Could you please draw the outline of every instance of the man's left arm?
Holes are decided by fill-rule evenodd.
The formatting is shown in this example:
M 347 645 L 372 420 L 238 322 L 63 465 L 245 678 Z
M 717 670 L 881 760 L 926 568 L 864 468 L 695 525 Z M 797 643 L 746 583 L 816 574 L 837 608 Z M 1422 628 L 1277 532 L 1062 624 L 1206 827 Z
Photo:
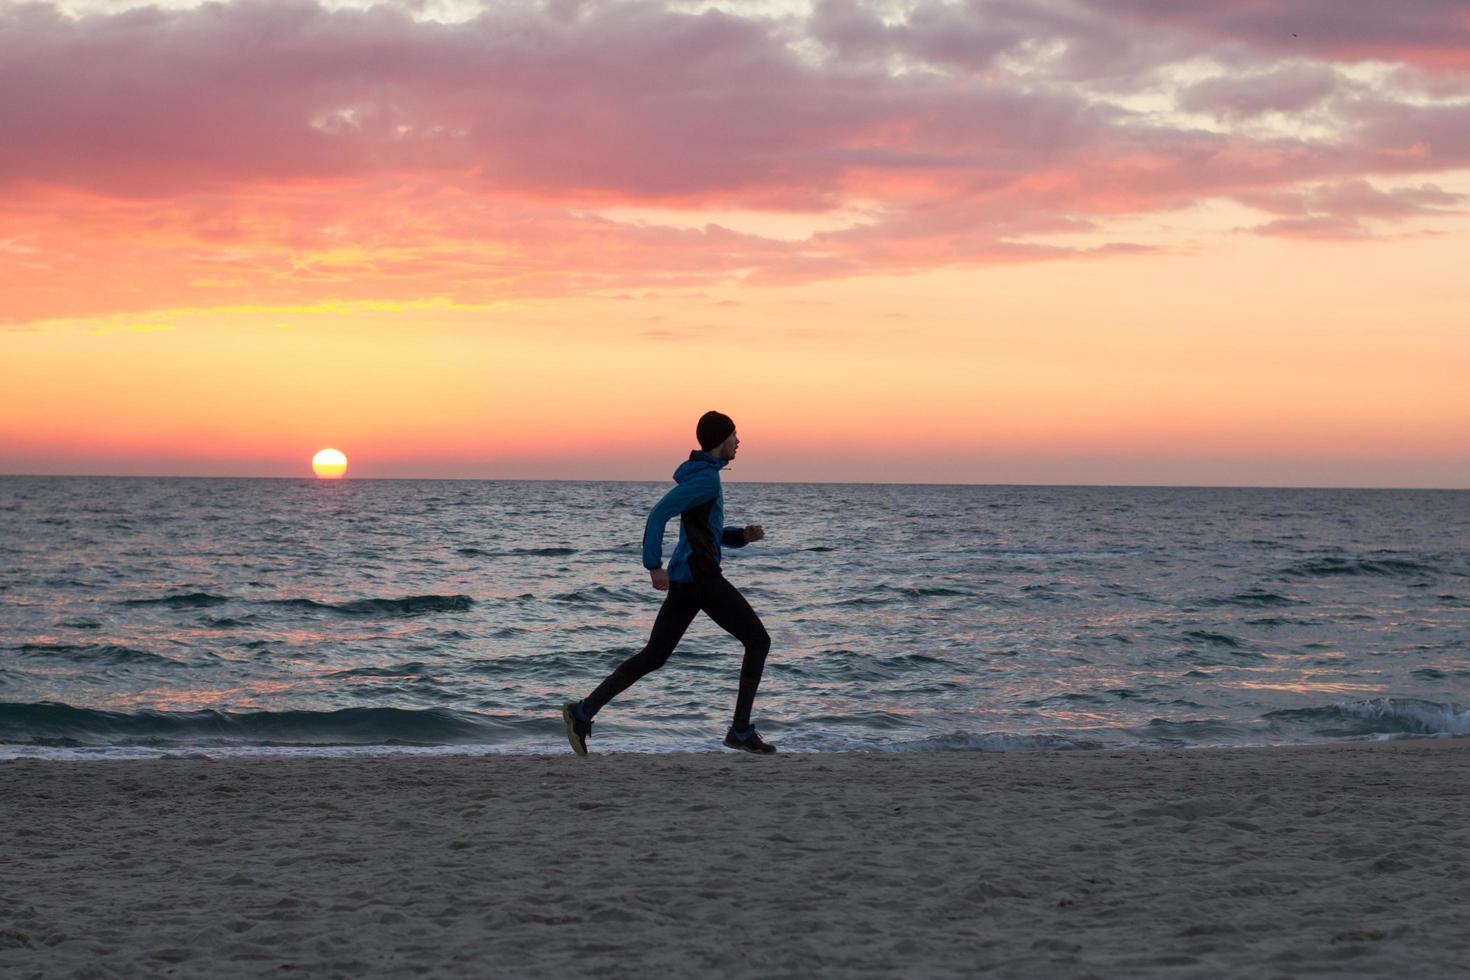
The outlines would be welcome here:
M 726 547 L 742 547 L 747 543 L 761 540 L 764 535 L 761 525 L 748 525 L 743 527 L 739 526 L 727 526 L 722 529 L 721 544 Z

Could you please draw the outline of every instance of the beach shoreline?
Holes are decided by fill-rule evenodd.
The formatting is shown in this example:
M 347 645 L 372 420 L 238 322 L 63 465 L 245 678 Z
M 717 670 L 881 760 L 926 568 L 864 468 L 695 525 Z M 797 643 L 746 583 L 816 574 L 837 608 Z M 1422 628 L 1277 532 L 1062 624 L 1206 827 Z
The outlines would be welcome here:
M 1248 976 L 1449 974 L 1462 967 L 1470 940 L 1457 911 L 1470 896 L 1465 860 L 1470 834 L 1470 739 L 1411 740 L 1265 748 L 1005 753 L 686 754 L 530 755 L 0 762 L 0 971 L 14 977 L 310 974 L 314 976 L 655 975 L 762 977 L 837 976 Z

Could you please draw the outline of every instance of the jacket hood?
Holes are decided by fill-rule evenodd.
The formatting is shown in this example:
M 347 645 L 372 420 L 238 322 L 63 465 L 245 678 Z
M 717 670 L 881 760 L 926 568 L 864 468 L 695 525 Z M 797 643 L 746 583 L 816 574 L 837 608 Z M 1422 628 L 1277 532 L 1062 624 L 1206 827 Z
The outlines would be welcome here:
M 717 471 L 723 468 L 729 461 L 715 456 L 711 453 L 701 450 L 691 451 L 689 459 L 679 465 L 674 472 L 673 478 L 676 482 L 681 483 L 712 470 Z

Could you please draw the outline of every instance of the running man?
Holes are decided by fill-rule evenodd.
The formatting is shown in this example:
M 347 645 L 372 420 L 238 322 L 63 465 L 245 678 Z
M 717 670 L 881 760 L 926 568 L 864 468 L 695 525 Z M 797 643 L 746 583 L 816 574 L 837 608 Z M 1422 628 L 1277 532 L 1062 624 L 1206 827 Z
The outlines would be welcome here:
M 723 527 L 723 495 L 718 471 L 735 457 L 739 443 L 734 422 L 728 416 L 710 410 L 699 419 L 695 432 L 700 448 L 674 471 L 676 485 L 652 508 L 643 537 L 642 563 L 650 572 L 653 589 L 669 592 L 657 615 L 648 643 L 641 651 L 621 664 L 585 700 L 565 703 L 562 713 L 569 741 L 576 754 L 585 757 L 593 719 L 606 704 L 646 674 L 663 666 L 697 614 L 703 610 L 714 622 L 741 641 L 745 649 L 733 722 L 723 740 L 725 746 L 754 753 L 773 754 L 777 747 L 761 739 L 750 722 L 750 714 L 771 641 L 764 626 L 740 592 L 724 578 L 720 568 L 721 546 L 740 547 L 764 537 L 761 525 Z M 679 537 L 667 570 L 662 567 L 663 538 L 666 525 L 677 514 L 680 519 Z

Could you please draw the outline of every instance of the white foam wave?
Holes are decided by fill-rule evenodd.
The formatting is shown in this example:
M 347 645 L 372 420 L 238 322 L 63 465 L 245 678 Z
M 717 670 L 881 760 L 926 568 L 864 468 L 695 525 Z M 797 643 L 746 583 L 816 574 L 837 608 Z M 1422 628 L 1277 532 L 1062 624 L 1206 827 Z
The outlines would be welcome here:
M 1340 705 L 1339 709 L 1343 714 L 1373 722 L 1381 722 L 1389 731 L 1402 731 L 1429 734 L 1470 735 L 1470 706 L 1432 702 L 1413 699 L 1377 698 Z

